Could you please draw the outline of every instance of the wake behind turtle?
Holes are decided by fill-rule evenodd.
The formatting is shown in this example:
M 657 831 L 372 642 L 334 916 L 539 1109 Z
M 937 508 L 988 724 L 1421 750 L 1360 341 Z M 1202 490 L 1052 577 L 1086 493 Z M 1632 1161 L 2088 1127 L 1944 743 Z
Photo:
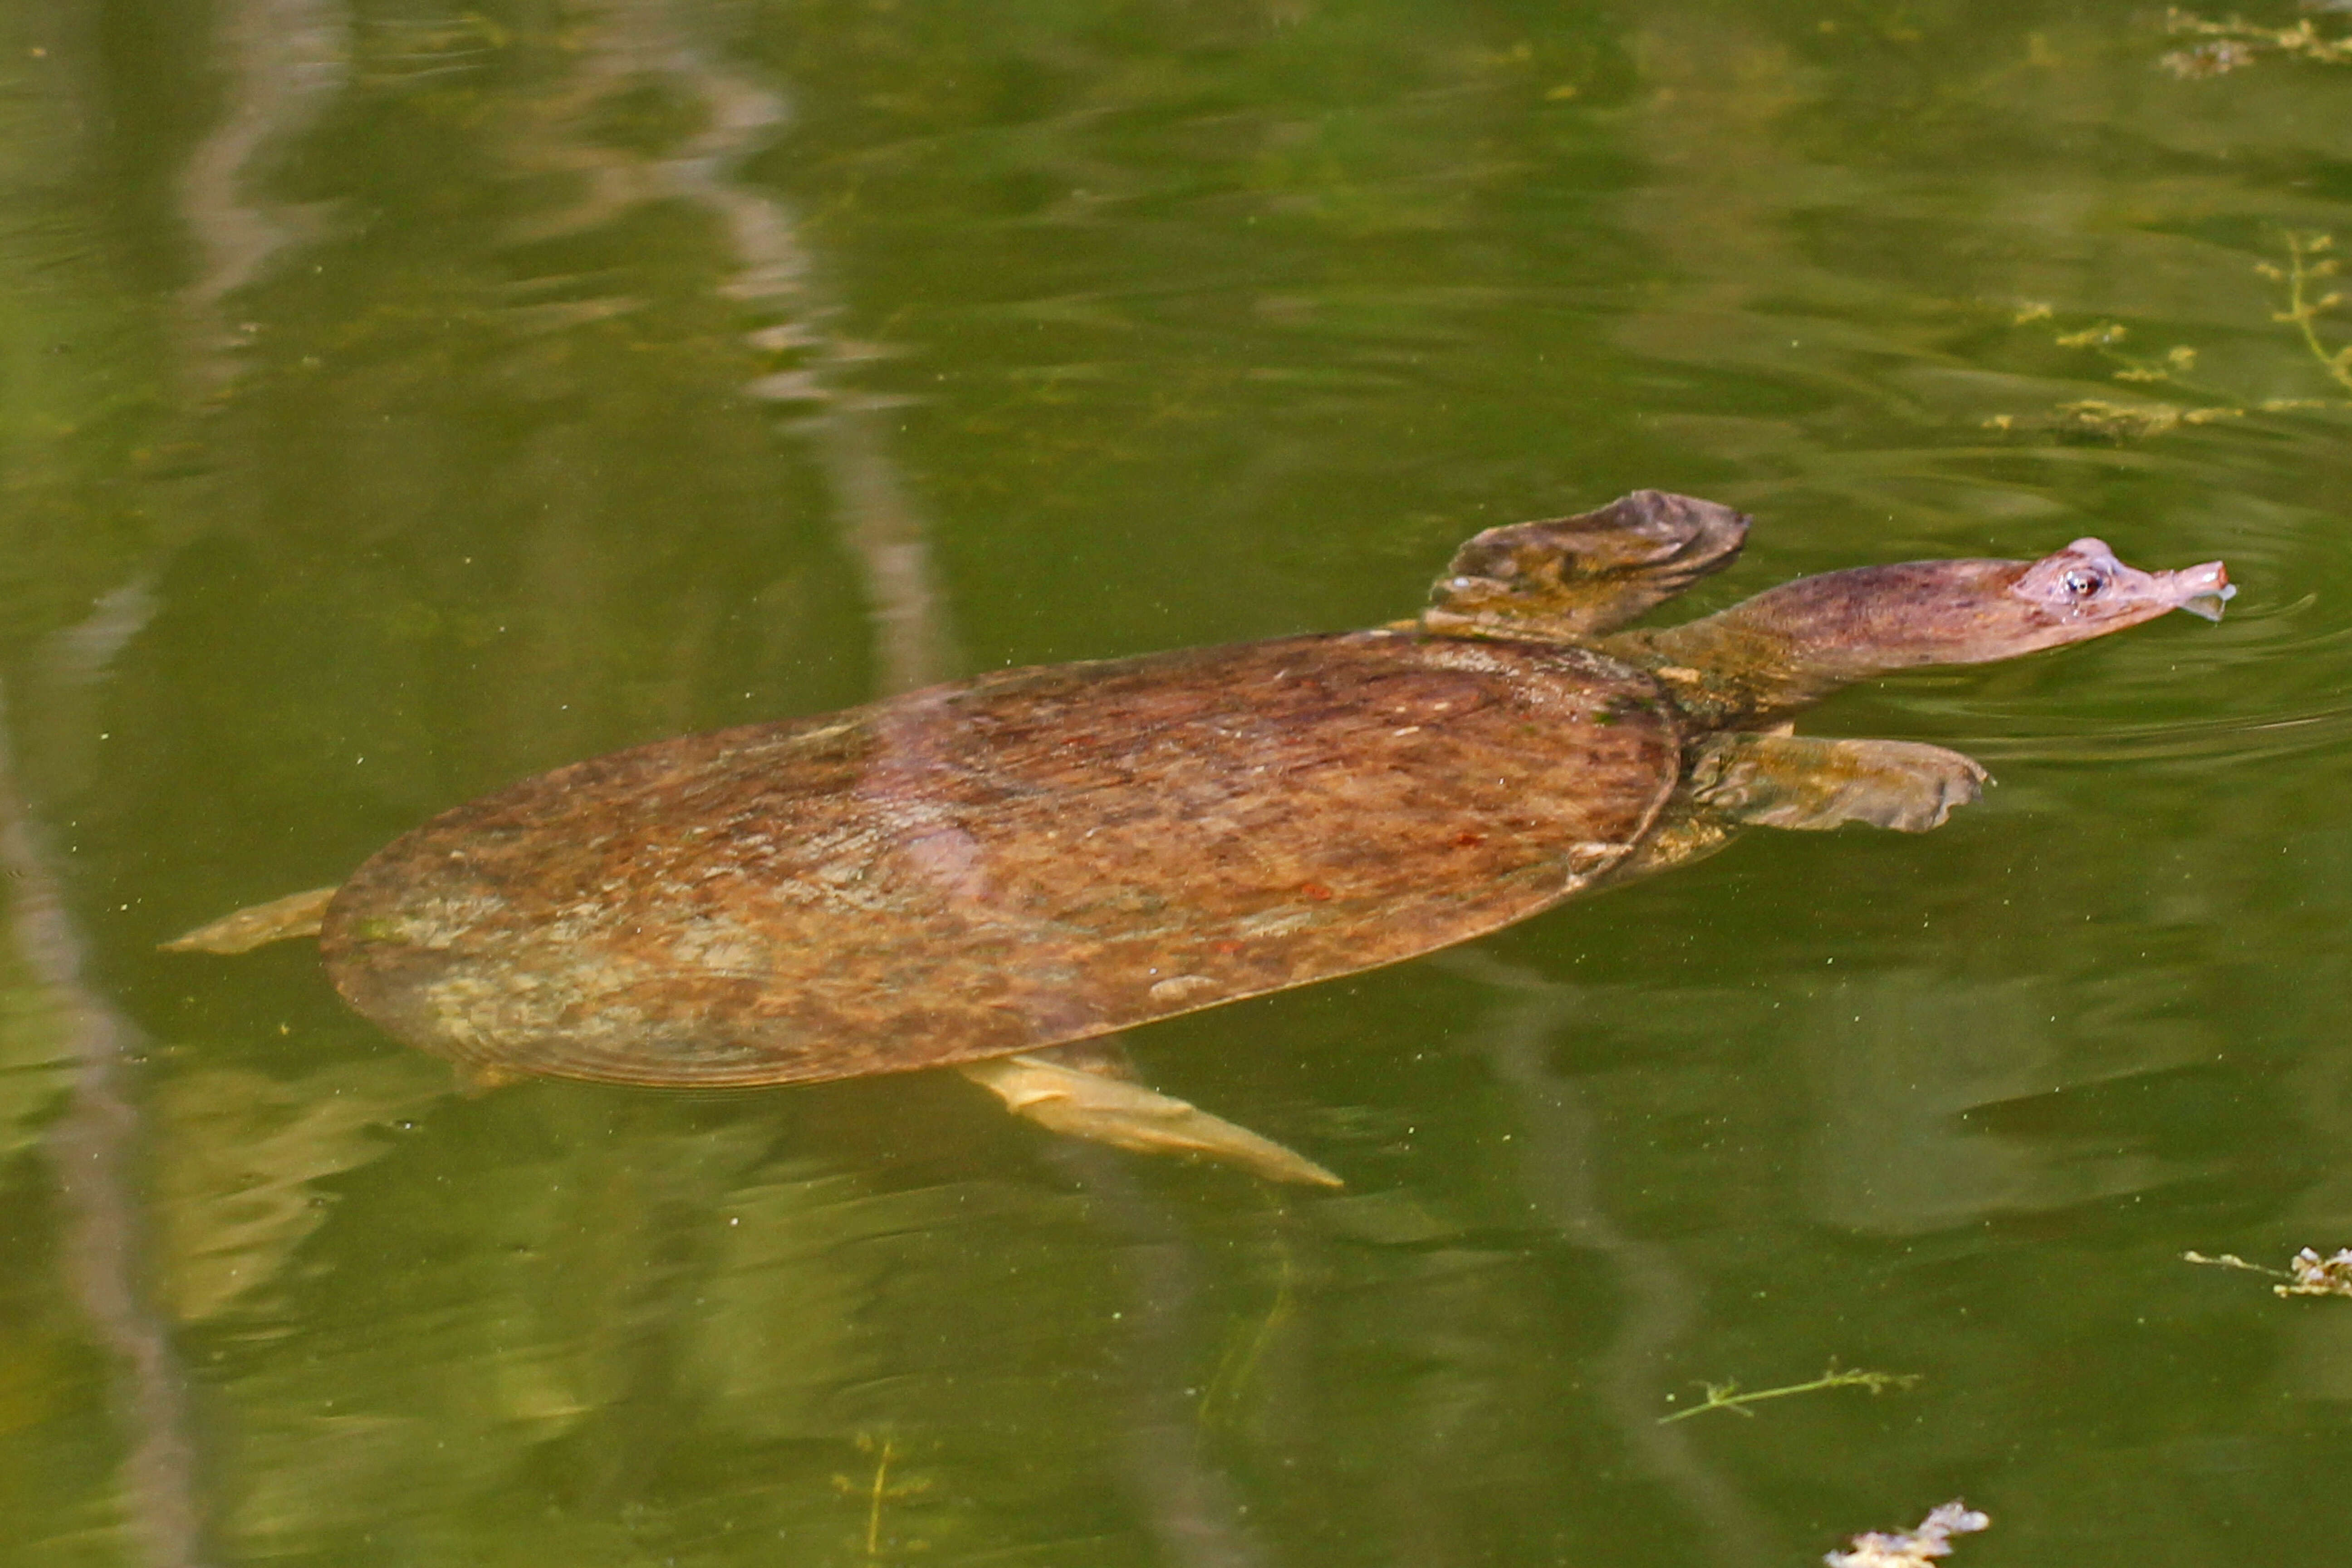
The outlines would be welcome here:
M 491 1078 L 532 1074 L 673 1087 L 775 1085 L 954 1065 L 1045 1125 L 1133 1148 L 1191 1150 L 1288 1180 L 1338 1180 L 1294 1152 L 1142 1086 L 1093 1042 L 1139 1024 L 1384 965 L 1482 935 L 1586 891 L 1655 872 L 1712 850 L 1744 825 L 1823 830 L 1850 821 L 1919 832 L 1978 796 L 1985 772 L 1958 752 L 1909 742 L 1796 737 L 1789 716 L 1850 681 L 1904 668 L 1985 662 L 2099 637 L 2180 607 L 2216 618 L 2231 590 L 2221 564 L 2141 573 L 2087 538 L 2040 561 L 1940 561 L 1861 568 L 1791 582 L 1706 618 L 1662 630 L 1618 629 L 1738 553 L 1748 520 L 1714 503 L 1643 490 L 1591 514 L 1486 531 L 1461 548 L 1419 620 L 1377 628 L 995 673 L 832 714 L 686 736 L 559 768 L 445 813 L 381 850 L 343 884 L 227 918 L 167 945 L 226 952 L 315 931 L 337 990 L 391 1035 Z

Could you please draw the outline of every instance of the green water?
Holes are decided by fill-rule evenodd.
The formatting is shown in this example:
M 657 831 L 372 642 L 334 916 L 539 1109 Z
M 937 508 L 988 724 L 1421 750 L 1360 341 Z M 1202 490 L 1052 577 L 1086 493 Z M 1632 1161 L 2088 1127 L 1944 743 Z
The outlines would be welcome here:
M 0 22 L 0 666 L 9 768 L 0 986 L 0 1563 L 1317 1565 L 1794 1564 L 1960 1495 L 1992 1516 L 1961 1563 L 2218 1564 L 2326 1550 L 2352 1453 L 2352 1300 L 2277 1299 L 2262 1278 L 2179 1259 L 2352 1245 L 2351 374 L 2352 313 L 2292 321 L 2294 237 L 2352 229 L 2352 68 L 2275 53 L 2206 79 L 2167 72 L 2161 18 L 2121 5 L 1670 0 L 1604 7 L 1397 0 L 17 0 Z M 173 958 L 155 942 L 240 904 L 334 880 L 401 829 L 500 783 L 640 740 L 834 707 L 952 672 L 1357 625 L 1408 613 L 1460 538 L 1649 486 L 1717 498 L 1758 518 L 1744 562 L 1691 598 L 1708 608 L 1804 571 L 1929 555 L 2036 555 L 2093 532 L 2143 566 L 2226 558 L 2242 593 L 2219 629 L 2182 616 L 2064 653 L 1848 692 L 1808 728 L 1942 742 L 1983 758 L 2000 786 L 1935 834 L 1756 835 L 1675 877 L 1562 909 L 1456 953 L 1139 1031 L 1130 1044 L 1152 1081 L 1305 1150 L 1349 1180 L 1328 1197 L 1054 1142 L 935 1076 L 703 1099 L 541 1082 L 474 1097 L 341 1008 L 307 952 Z M 1656 1425 L 1710 1383 L 1799 1384 L 1832 1364 L 1919 1376 Z

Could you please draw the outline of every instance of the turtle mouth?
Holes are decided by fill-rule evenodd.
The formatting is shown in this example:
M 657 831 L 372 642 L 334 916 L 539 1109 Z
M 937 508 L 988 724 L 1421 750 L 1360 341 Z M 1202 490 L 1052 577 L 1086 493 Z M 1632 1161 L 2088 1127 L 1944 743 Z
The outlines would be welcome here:
M 2221 622 L 2226 603 L 2237 594 L 2237 587 L 2229 582 L 2223 563 L 2214 562 L 2168 574 L 2174 592 L 2179 595 L 2174 607 L 2212 622 Z

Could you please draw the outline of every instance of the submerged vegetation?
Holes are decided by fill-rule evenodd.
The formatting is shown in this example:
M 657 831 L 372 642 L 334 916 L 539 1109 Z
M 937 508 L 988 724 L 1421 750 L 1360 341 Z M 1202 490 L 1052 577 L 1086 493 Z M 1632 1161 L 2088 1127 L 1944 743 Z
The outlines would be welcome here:
M 859 1451 L 872 1458 L 872 1474 L 864 1479 L 839 1473 L 832 1479 L 836 1490 L 858 1502 L 865 1510 L 863 1528 L 857 1539 L 863 1563 L 880 1563 L 898 1552 L 922 1552 L 929 1543 L 918 1539 L 901 1539 L 885 1531 L 885 1518 L 888 1504 L 918 1496 L 931 1489 L 931 1480 L 922 1478 L 891 1480 L 891 1466 L 903 1456 L 894 1437 L 860 1433 L 855 1443 Z
M 2183 79 L 2211 78 L 2250 66 L 2265 54 L 2284 56 L 2327 65 L 2352 64 L 2352 34 L 2332 37 L 2323 35 L 2309 16 L 2288 27 L 2263 26 L 2234 16 L 2217 22 L 2175 7 L 2168 12 L 2165 29 L 2173 36 L 2193 37 L 2200 41 L 2160 57 L 2158 67 Z
M 2291 231 L 2285 236 L 2290 265 L 2284 270 L 2269 263 L 2258 264 L 2256 270 L 2268 279 L 2286 284 L 2288 291 L 2287 309 L 2274 315 L 2274 320 L 2294 324 L 2308 352 L 2346 392 L 2352 393 L 2352 343 L 2331 351 L 2319 337 L 2315 324 L 2320 317 L 2341 307 L 2346 298 L 2342 291 L 2331 289 L 2315 297 L 2314 286 L 2339 273 L 2338 259 L 2332 255 L 2333 237 L 2326 234 L 2300 234 Z
M 2112 364 L 2111 379 L 2126 384 L 2168 388 L 2207 402 L 2124 402 L 2101 398 L 2076 399 L 2058 405 L 2044 416 L 1997 414 L 1983 421 L 1987 428 L 2003 431 L 2037 427 L 2119 440 L 2161 435 L 2180 428 L 2242 419 L 2252 415 L 2305 412 L 2352 407 L 2352 398 L 2247 396 L 2195 379 L 2200 353 L 2193 345 L 2173 343 L 2158 354 L 2143 354 L 2126 348 L 2131 330 L 2111 320 L 2053 334 L 2057 348 L 2094 353 Z M 2352 395 L 2352 343 L 2332 349 L 2319 333 L 2317 323 L 2347 302 L 2344 292 L 2325 286 L 2340 269 L 2332 235 L 2288 231 L 2284 235 L 2286 266 L 2259 261 L 2253 270 L 2285 289 L 2285 300 L 2271 319 L 2294 328 L 2304 348 L 2338 386 Z M 2053 308 L 2035 301 L 2017 310 L 2011 324 L 2021 326 L 2055 320 Z

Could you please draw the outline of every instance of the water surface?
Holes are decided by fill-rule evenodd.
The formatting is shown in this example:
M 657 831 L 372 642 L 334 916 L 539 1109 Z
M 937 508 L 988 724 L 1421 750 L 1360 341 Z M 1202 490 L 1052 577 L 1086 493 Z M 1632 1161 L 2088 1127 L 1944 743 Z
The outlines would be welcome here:
M 2352 1308 L 2179 1258 L 2352 1245 L 2352 387 L 2314 238 L 2352 224 L 2352 70 L 2272 51 L 2220 76 L 2167 70 L 2160 18 L 2099 5 L 1662 0 L 1638 6 L 1162 0 L 60 0 L 0 24 L 0 620 L 9 942 L 0 953 L 0 1559 L 12 1563 L 1672 1564 L 1796 1563 L 1960 1495 L 1993 1516 L 1963 1561 L 2203 1565 L 2276 1548 L 2352 1461 Z M 1927 555 L 2036 555 L 2094 532 L 2144 566 L 2226 557 L 2243 591 L 2219 629 L 2183 617 L 2010 667 L 1893 679 L 1834 700 L 1807 727 L 1970 750 L 2000 786 L 1932 836 L 1753 834 L 1717 858 L 1423 963 L 1173 1021 L 1131 1039 L 1152 1081 L 1305 1150 L 1349 1180 L 1330 1197 L 1053 1142 L 937 1075 L 707 1098 L 539 1082 L 474 1097 L 346 1012 L 298 947 L 225 962 L 156 954 L 155 942 L 240 904 L 335 880 L 394 834 L 500 783 L 641 740 L 834 708 L 962 671 L 1367 624 L 1411 612 L 1455 542 L 1487 524 L 1580 510 L 1642 485 L 1714 497 L 1758 518 L 1745 560 L 1687 601 L 1704 610 L 1802 572 Z M 1797 1384 L 1832 1364 L 1919 1375 L 1902 1391 L 1832 1390 L 1660 1426 L 1708 1383 Z

